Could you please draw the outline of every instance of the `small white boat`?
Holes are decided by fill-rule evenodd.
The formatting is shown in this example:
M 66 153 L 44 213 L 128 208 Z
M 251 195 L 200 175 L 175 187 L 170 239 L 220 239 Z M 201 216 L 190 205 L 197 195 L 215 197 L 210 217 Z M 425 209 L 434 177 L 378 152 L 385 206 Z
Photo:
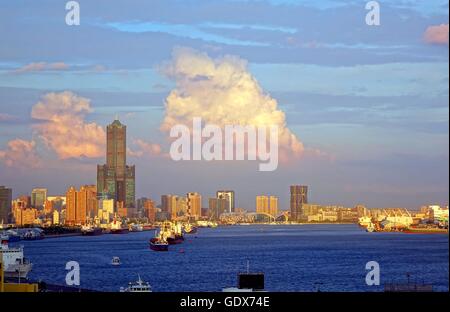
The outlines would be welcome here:
M 119 257 L 115 256 L 112 258 L 111 264 L 114 266 L 118 266 L 121 265 L 121 261 Z
M 123 288 L 123 287 L 120 288 L 120 292 L 152 292 L 152 289 L 149 283 L 142 280 L 138 274 L 138 281 L 134 282 L 130 282 L 127 288 Z

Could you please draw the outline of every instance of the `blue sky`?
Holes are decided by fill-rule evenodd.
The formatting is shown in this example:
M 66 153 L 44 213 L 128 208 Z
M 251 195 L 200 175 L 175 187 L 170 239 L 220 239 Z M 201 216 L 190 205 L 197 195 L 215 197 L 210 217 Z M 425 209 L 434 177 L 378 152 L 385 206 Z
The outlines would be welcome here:
M 104 162 L 101 157 L 78 157 L 63 159 L 47 146 L 35 131 L 36 120 L 31 117 L 31 109 L 46 93 L 68 91 L 89 99 L 92 111 L 84 118 L 103 127 L 117 115 L 127 124 L 130 147 L 137 138 L 166 146 L 166 137 L 159 129 L 165 113 L 164 101 L 176 82 L 163 74 L 161 68 L 171 60 L 174 48 L 188 47 L 215 58 L 233 54 L 248 62 L 248 69 L 264 90 L 277 100 L 279 108 L 285 112 L 288 127 L 308 149 L 319 149 L 326 157 L 309 155 L 272 173 L 257 172 L 255 165 L 246 163 L 178 163 L 156 156 L 128 158 L 138 167 L 137 194 L 159 200 L 161 194 L 197 191 L 207 198 L 221 188 L 235 189 L 239 206 L 254 210 L 254 196 L 261 193 L 279 195 L 282 210 L 288 207 L 288 185 L 293 184 L 308 184 L 311 190 L 311 202 L 353 206 L 359 202 L 372 207 L 398 207 L 417 208 L 423 204 L 448 202 L 449 137 L 448 118 L 448 1 L 381 1 L 381 26 L 370 27 L 365 24 L 366 1 L 296 1 L 292 0 L 174 1 L 92 1 L 80 0 L 81 26 L 65 25 L 65 0 L 17 1 L 0 3 L 0 151 L 8 151 L 8 142 L 18 139 L 36 142 L 36 153 L 45 163 L 37 168 L 17 168 L 0 161 L 0 184 L 11 186 L 15 195 L 30 192 L 33 186 L 47 186 L 51 194 L 64 193 L 68 186 L 95 182 L 95 164 Z M 429 26 L 447 25 L 447 42 L 431 42 L 423 39 Z

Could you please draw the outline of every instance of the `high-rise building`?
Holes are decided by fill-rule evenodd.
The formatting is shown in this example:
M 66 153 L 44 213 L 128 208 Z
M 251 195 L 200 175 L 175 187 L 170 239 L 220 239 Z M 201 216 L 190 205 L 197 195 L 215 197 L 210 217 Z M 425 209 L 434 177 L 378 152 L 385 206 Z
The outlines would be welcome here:
M 47 199 L 47 189 L 45 188 L 34 188 L 31 193 L 31 207 L 38 209 L 43 209 L 45 202 Z
M 259 213 L 269 213 L 269 197 L 265 195 L 258 195 L 260 196 L 256 196 L 256 212 Z
M 177 196 L 175 206 L 176 204 L 176 207 L 175 214 L 173 210 L 172 213 L 172 217 L 173 219 L 178 217 L 183 216 L 187 214 L 187 200 L 185 197 L 181 196 Z
M 12 210 L 12 189 L 8 188 L 4 186 L 0 186 L 0 223 L 8 223 L 9 216 Z
M 97 204 L 97 196 L 96 198 L 97 193 L 95 185 L 85 185 L 80 187 L 80 191 L 77 192 L 76 200 L 76 204 L 75 223 L 78 224 L 86 224 L 87 218 L 94 219 L 97 214 L 98 207 Z
M 168 219 L 174 219 L 181 215 L 185 214 L 187 210 L 187 205 L 186 198 L 180 196 L 168 194 L 166 195 L 162 195 L 161 198 L 161 212 L 166 215 L 167 220 Z
M 269 199 L 269 214 L 275 218 L 278 216 L 278 197 L 274 196 L 270 196 Z
M 150 199 L 146 199 L 144 203 L 144 207 L 145 215 L 147 218 L 149 220 L 147 221 L 152 223 L 155 222 L 156 218 L 156 209 L 154 201 Z
M 256 211 L 257 213 L 261 213 L 268 214 L 275 218 L 277 217 L 278 211 L 278 199 L 276 196 L 258 195 L 260 196 L 256 196 Z
M 75 225 L 76 223 L 76 218 L 77 198 L 77 190 L 72 185 L 68 190 L 66 194 L 66 210 L 65 223 L 69 225 Z
M 219 198 L 209 198 L 209 202 L 208 200 L 209 206 L 209 215 L 211 219 L 215 221 L 219 220 L 221 215 L 224 213 L 228 213 L 229 205 L 229 201 L 227 197 L 220 196 Z
M 98 196 L 105 196 L 110 199 L 114 199 L 117 206 L 121 201 L 124 208 L 135 208 L 135 165 L 129 166 L 126 163 L 126 126 L 116 119 L 111 124 L 107 126 L 107 141 L 106 164 L 97 166 L 97 188 Z
M 114 200 L 112 199 L 100 199 L 98 202 L 98 216 L 100 220 L 109 223 L 112 219 L 113 218 L 115 209 L 114 208 Z
M 235 196 L 234 191 L 228 190 L 220 190 L 216 192 L 216 198 L 226 198 L 228 201 L 228 206 L 225 212 L 229 213 L 234 212 L 235 212 Z
M 290 202 L 291 220 L 296 221 L 298 221 L 304 214 L 302 205 L 308 203 L 308 196 L 307 198 L 308 187 L 303 185 L 291 185 L 290 188 Z
M 201 195 L 199 193 L 193 192 L 189 192 L 191 193 L 187 193 L 187 212 L 188 216 L 194 219 L 198 219 L 201 215 L 202 201 Z

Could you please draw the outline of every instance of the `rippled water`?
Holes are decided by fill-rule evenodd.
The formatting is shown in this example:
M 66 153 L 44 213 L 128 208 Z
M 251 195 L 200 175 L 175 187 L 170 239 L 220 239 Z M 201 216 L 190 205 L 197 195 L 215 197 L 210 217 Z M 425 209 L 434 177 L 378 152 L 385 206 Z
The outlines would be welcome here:
M 319 284 L 322 291 L 382 291 L 384 282 L 406 282 L 406 273 L 410 272 L 412 281 L 431 283 L 436 290 L 448 291 L 449 265 L 448 235 L 412 235 L 397 233 L 367 233 L 354 225 L 288 225 L 284 226 L 253 225 L 219 227 L 214 229 L 200 228 L 197 234 L 187 236 L 185 243 L 170 247 L 170 252 L 155 252 L 148 249 L 148 240 L 154 232 L 146 232 L 90 237 L 82 236 L 19 242 L 25 246 L 25 255 L 35 264 L 29 278 L 57 284 L 65 284 L 65 263 L 72 260 L 79 261 L 81 269 L 81 287 L 107 291 L 118 291 L 120 287 L 136 280 L 138 274 L 152 285 L 154 291 L 219 291 L 223 288 L 235 286 L 237 273 L 245 270 L 249 259 L 250 271 L 263 271 L 265 275 L 266 289 L 270 291 L 314 291 Z M 365 264 L 372 260 L 379 262 L 381 270 L 381 286 L 366 286 L 365 281 Z M 122 266 L 115 267 L 110 264 L 112 256 L 120 256 Z

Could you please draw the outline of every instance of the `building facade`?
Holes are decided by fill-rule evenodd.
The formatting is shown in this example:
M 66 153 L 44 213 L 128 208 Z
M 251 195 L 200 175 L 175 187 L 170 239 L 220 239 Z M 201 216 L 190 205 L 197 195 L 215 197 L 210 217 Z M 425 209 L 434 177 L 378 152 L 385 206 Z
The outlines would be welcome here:
M 106 197 L 110 199 L 114 199 L 117 205 L 121 202 L 125 208 L 135 208 L 135 166 L 128 166 L 126 163 L 126 126 L 116 119 L 114 122 L 107 126 L 107 141 L 106 164 L 97 166 L 97 193 L 99 197 Z
M 259 213 L 268 214 L 275 218 L 277 217 L 278 211 L 278 199 L 276 196 L 258 195 L 260 196 L 256 196 L 256 212 Z
M 12 208 L 12 189 L 4 186 L 0 186 L 0 223 L 8 223 L 9 219 L 9 215 L 11 214 Z
M 47 189 L 45 188 L 34 188 L 31 193 L 31 207 L 38 209 L 43 209 L 45 203 L 47 199 Z
M 191 193 L 187 193 L 187 214 L 190 218 L 197 219 L 201 217 L 202 199 L 201 195 L 199 193 L 193 192 L 189 192 Z
M 290 202 L 291 220 L 294 221 L 299 221 L 300 219 L 304 214 L 302 205 L 308 203 L 308 187 L 303 185 L 294 185 L 290 186 Z
M 216 192 L 216 198 L 226 198 L 228 201 L 228 206 L 225 212 L 230 213 L 236 212 L 235 211 L 235 195 L 234 191 L 228 190 L 220 190 Z

